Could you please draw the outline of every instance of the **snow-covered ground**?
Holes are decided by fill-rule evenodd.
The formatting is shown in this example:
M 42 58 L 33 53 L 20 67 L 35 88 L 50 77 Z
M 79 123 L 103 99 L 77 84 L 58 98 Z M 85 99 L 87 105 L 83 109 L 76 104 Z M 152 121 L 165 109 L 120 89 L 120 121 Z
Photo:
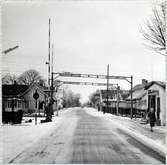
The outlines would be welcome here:
M 3 136 L 2 131 L 2 126 L 0 126 L 0 164 L 4 163 L 2 161 L 3 146 L 3 142 L 2 144 L 3 138 L 2 134 Z
M 146 145 L 150 147 L 154 150 L 159 152 L 160 154 L 164 156 L 166 152 L 166 146 L 165 142 L 166 128 L 165 126 L 155 126 L 154 128 L 154 132 L 150 132 L 150 129 L 149 124 L 143 125 L 144 124 L 140 124 L 140 120 L 136 119 L 131 119 L 127 117 L 117 116 L 110 114 L 107 113 L 103 114 L 103 112 L 98 112 L 96 109 L 92 108 L 85 108 L 86 112 L 94 116 L 97 116 L 105 118 L 114 124 L 118 126 L 122 129 L 127 133 Z
M 13 159 L 17 155 L 30 146 L 34 143 L 38 141 L 38 140 L 46 135 L 50 134 L 50 133 L 55 130 L 52 128 L 56 128 L 60 125 L 59 124 L 63 119 L 62 114 L 67 112 L 66 111 L 65 109 L 59 112 L 59 116 L 56 116 L 56 112 L 52 120 L 52 122 L 44 123 L 40 123 L 40 120 L 46 119 L 44 118 L 37 118 L 37 125 L 35 125 L 35 118 L 33 117 L 25 117 L 24 116 L 23 121 L 21 124 L 17 124 L 13 125 L 7 124 L 2 125 L 2 135 L 3 149 L 2 154 L 3 152 L 3 159 L 6 162 Z M 30 123 L 25 123 L 25 120 L 29 120 L 27 119 L 32 119 L 32 122 Z
M 60 123 L 65 122 L 67 118 L 64 117 L 66 112 L 72 111 L 75 108 L 67 108 L 69 109 L 64 109 L 60 111 L 59 112 L 59 116 L 56 116 L 56 111 L 53 120 L 54 121 L 47 123 L 42 123 L 41 125 L 40 120 L 44 119 L 42 118 L 38 118 L 38 121 L 36 126 L 35 124 L 35 120 L 36 119 L 32 118 L 32 123 L 25 123 L 13 125 L 5 124 L 0 128 L 2 128 L 0 134 L 4 136 L 0 136 L 3 142 L 3 159 L 7 162 L 8 162 L 14 158 L 40 139 L 45 136 L 52 133 L 57 127 L 59 127 Z M 165 127 L 160 127 L 158 126 L 154 128 L 154 133 L 150 132 L 149 127 L 149 125 L 144 125 L 140 124 L 139 120 L 135 120 L 135 119 L 132 120 L 126 117 L 117 116 L 109 114 L 106 113 L 105 115 L 101 112 L 99 112 L 96 110 L 92 108 L 85 108 L 84 110 L 88 113 L 92 115 L 102 117 L 106 119 L 112 123 L 113 124 L 115 124 L 132 136 L 137 139 L 149 146 L 153 147 L 163 154 L 165 151 L 165 131 L 166 131 Z M 27 117 L 23 119 L 31 119 Z M 1 148 L 0 152 L 2 150 L 2 146 Z

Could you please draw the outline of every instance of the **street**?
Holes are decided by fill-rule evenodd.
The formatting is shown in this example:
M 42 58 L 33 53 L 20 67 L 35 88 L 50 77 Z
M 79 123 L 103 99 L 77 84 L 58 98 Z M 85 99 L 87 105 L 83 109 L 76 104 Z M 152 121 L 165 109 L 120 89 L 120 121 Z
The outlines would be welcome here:
M 114 1 L 70 1 L 66 0 L 62 1 L 57 0 L 53 3 L 32 3 L 28 1 L 23 3 L 3 3 L 2 20 L 3 47 L 1 51 L 2 56 L 1 93 L 2 121 L 1 119 L 2 145 L 1 150 L 3 163 L 40 164 L 163 164 L 167 163 L 166 158 L 166 89 L 165 65 L 166 49 L 166 5 L 163 0 L 137 1 L 128 0 Z
M 8 163 L 35 163 L 44 164 L 65 163 L 78 163 L 84 163 L 88 164 L 92 163 L 101 164 L 161 164 L 165 163 L 165 159 L 160 156 L 155 152 L 145 146 L 127 134 L 122 130 L 111 122 L 101 117 L 93 116 L 87 113 L 84 109 L 80 108 L 75 108 L 64 114 L 65 122 L 61 122 L 59 126 L 54 129 L 51 133 L 46 136 L 42 138 L 34 145 L 25 150 L 14 158 Z

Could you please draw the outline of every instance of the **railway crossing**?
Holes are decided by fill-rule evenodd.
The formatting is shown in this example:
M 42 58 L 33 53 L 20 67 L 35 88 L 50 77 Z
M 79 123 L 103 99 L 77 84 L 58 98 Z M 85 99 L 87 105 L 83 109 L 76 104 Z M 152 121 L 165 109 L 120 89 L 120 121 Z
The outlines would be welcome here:
M 76 73 L 66 72 L 51 72 L 51 83 L 50 92 L 51 100 L 53 100 L 54 82 L 54 81 L 58 82 L 59 85 L 57 86 L 60 86 L 64 84 L 82 85 L 90 85 L 103 86 L 107 86 L 107 100 L 106 105 L 108 109 L 108 94 L 109 86 L 113 86 L 115 85 L 117 90 L 119 88 L 118 84 L 111 84 L 109 83 L 109 79 L 125 80 L 126 81 L 130 84 L 130 112 L 131 120 L 133 117 L 133 97 L 132 93 L 133 83 L 133 76 L 113 76 L 109 75 L 109 64 L 107 67 L 107 75 L 87 74 Z M 103 83 L 87 82 L 83 82 L 65 81 L 61 81 L 56 79 L 60 77 L 68 77 L 79 78 L 83 78 L 88 79 L 86 78 L 99 79 L 106 79 L 107 81 L 107 83 Z M 118 113 L 118 109 L 117 107 L 117 111 Z M 55 78 L 53 77 L 56 76 Z

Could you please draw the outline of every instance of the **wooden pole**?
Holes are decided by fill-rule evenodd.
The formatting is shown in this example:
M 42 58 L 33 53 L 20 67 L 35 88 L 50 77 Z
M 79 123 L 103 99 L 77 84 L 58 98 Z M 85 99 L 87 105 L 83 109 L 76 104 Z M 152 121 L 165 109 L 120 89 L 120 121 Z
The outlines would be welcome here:
M 107 94 L 106 92 L 107 96 L 107 100 L 106 107 L 106 111 L 109 112 L 109 63 L 107 66 Z
M 50 23 L 51 21 L 49 17 L 49 34 L 48 47 L 48 84 L 50 87 Z
M 132 92 L 133 85 L 133 76 L 131 76 L 131 92 L 129 93 L 131 93 L 130 97 L 131 96 L 130 102 L 131 108 L 129 109 L 131 109 L 130 111 L 131 115 L 130 113 L 131 117 L 132 120 L 133 116 L 133 90 Z

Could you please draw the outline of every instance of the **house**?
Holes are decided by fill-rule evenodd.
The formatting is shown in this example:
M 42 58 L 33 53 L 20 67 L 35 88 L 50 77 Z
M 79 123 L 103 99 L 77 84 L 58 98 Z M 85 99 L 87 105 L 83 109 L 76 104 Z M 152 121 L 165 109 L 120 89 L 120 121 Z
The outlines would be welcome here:
M 157 125 L 165 125 L 166 121 L 166 97 L 165 88 L 165 84 L 164 82 L 156 81 L 147 82 L 147 80 L 143 79 L 142 78 L 142 83 L 135 86 L 134 86 L 132 90 L 133 94 L 133 103 L 134 113 L 143 113 L 145 117 L 146 115 L 150 110 L 150 108 L 153 108 L 155 111 L 156 116 L 157 120 Z M 130 100 L 130 97 L 128 97 L 127 100 Z
M 152 108 L 155 110 L 156 120 L 157 118 L 157 124 L 160 125 L 166 125 L 166 86 L 164 82 L 158 81 L 152 81 L 145 86 L 145 90 L 147 91 L 148 107 L 148 109 L 149 111 L 151 107 Z
M 29 87 L 24 93 L 20 94 L 20 97 L 24 99 L 26 104 L 25 112 L 26 111 L 35 111 L 37 113 L 43 112 L 44 110 L 44 104 L 48 101 L 48 97 L 49 97 L 47 93 L 43 90 L 45 90 L 45 88 L 36 84 L 34 84 L 30 86 Z M 39 97 L 36 101 L 33 96 L 35 92 L 36 93 L 40 96 Z
M 21 85 L 14 83 L 16 84 L 8 85 L 2 85 L 2 106 L 3 111 L 17 111 L 20 109 L 25 111 L 26 112 L 39 112 L 44 110 L 44 104 L 47 100 L 48 102 L 48 95 L 44 90 L 44 88 L 36 84 L 30 85 L 31 86 L 25 85 Z M 36 102 L 33 96 L 35 92 L 36 93 L 40 96 L 39 97 Z

